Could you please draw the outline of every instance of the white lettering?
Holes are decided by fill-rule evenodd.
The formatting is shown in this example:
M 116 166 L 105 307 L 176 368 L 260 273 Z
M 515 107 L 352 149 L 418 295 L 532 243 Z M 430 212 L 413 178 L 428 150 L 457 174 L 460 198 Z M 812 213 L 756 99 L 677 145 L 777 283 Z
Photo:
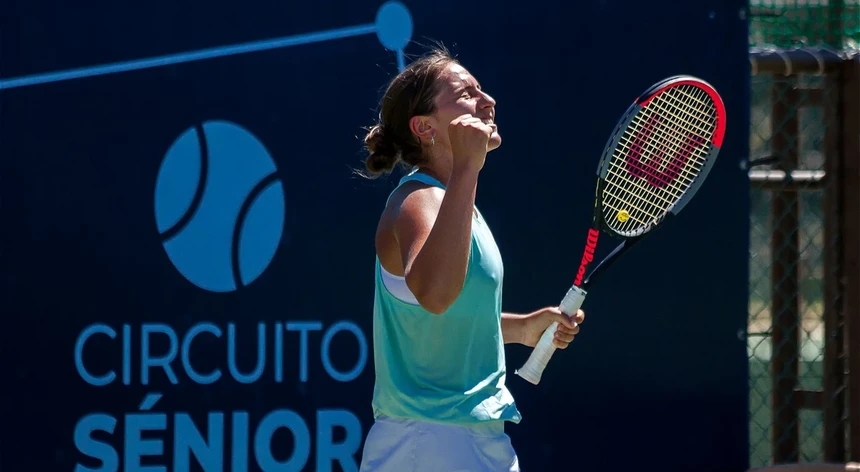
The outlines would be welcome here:
M 80 332 L 75 342 L 74 355 L 75 366 L 80 378 L 90 385 L 100 387 L 109 385 L 120 379 L 123 385 L 150 385 L 155 377 L 161 376 L 172 384 L 189 381 L 204 386 L 226 381 L 251 384 L 259 381 L 265 376 L 279 383 L 290 381 L 309 382 L 311 353 L 319 351 L 321 365 L 328 376 L 339 382 L 351 382 L 360 376 L 367 366 L 369 347 L 367 338 L 359 326 L 350 321 L 340 321 L 328 326 L 319 321 L 293 321 L 285 323 L 257 323 L 253 325 L 231 323 L 221 326 L 211 322 L 196 323 L 182 333 L 166 323 L 142 323 L 136 332 L 132 325 L 122 324 L 120 337 L 115 328 L 103 323 L 92 324 Z M 335 366 L 332 360 L 332 351 L 341 341 L 352 346 L 357 342 L 357 353 L 354 364 Z M 295 378 L 285 375 L 285 359 L 295 356 L 297 371 Z M 91 344 L 98 345 L 100 355 L 87 356 L 88 348 Z M 96 366 L 107 361 L 114 367 Z M 103 356 L 105 350 L 117 355 Z M 133 345 L 136 339 L 140 347 Z

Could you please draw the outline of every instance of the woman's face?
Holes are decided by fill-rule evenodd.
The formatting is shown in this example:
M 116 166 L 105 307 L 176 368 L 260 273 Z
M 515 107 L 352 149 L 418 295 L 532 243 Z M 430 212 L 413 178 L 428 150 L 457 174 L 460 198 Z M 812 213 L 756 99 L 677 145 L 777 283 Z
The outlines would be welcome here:
M 469 114 L 495 127 L 490 138 L 487 151 L 492 151 L 500 146 L 501 140 L 495 121 L 495 100 L 482 90 L 477 80 L 461 65 L 451 62 L 440 75 L 438 82 L 439 91 L 434 100 L 436 110 L 430 118 L 430 123 L 434 129 L 436 146 L 442 145 L 450 150 L 450 143 L 448 137 L 448 125 L 456 118 L 465 114 Z

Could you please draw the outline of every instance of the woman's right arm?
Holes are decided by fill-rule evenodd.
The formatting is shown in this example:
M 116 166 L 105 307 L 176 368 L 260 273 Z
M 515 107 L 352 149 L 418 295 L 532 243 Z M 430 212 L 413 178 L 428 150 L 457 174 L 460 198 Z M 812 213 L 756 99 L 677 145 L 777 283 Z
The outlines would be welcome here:
M 406 284 L 423 308 L 434 314 L 442 314 L 452 305 L 459 295 L 465 282 L 471 246 L 471 228 L 479 169 L 453 171 L 445 192 L 433 187 L 413 191 L 403 201 L 396 219 L 395 232 L 404 266 Z
M 452 157 L 452 169 L 444 193 L 436 188 L 427 188 L 412 192 L 406 197 L 401 205 L 395 226 L 395 233 L 399 246 L 407 286 L 422 306 L 431 313 L 442 314 L 452 305 L 461 293 L 467 271 L 471 245 L 471 228 L 478 176 L 484 164 L 488 141 L 493 129 L 471 115 L 461 115 L 448 125 L 448 136 Z

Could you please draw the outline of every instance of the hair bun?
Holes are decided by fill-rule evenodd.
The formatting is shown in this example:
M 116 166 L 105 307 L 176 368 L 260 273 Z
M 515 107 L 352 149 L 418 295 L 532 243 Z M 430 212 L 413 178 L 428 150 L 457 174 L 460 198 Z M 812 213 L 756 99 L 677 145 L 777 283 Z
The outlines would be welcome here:
M 365 161 L 366 170 L 358 171 L 361 175 L 372 178 L 391 171 L 398 165 L 405 167 L 419 167 L 428 163 L 432 156 L 427 148 L 430 143 L 422 143 L 411 131 L 409 122 L 413 117 L 433 115 L 436 111 L 435 99 L 440 91 L 441 78 L 448 65 L 459 63 L 443 48 L 438 48 L 411 63 L 389 82 L 384 95 L 379 102 L 379 110 L 372 127 L 366 128 L 367 132 L 364 138 L 364 144 L 369 153 Z
M 366 160 L 366 166 L 369 171 L 373 173 L 380 173 L 387 172 L 393 169 L 399 160 L 400 156 L 400 151 L 394 142 L 390 139 L 386 138 L 384 127 L 378 124 L 372 127 L 365 138 L 365 144 L 370 154 Z

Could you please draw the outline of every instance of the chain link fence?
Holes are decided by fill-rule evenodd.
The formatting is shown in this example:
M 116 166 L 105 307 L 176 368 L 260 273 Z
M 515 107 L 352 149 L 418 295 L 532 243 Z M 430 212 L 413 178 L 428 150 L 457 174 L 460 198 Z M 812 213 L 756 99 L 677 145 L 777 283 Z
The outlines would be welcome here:
M 825 296 L 825 286 L 836 274 L 836 268 L 826 263 L 825 254 L 837 251 L 839 242 L 825 230 L 826 213 L 825 194 L 830 181 L 825 179 L 826 129 L 837 127 L 834 116 L 823 109 L 835 99 L 832 79 L 827 77 L 781 77 L 768 74 L 754 76 L 751 83 L 751 132 L 750 154 L 755 165 L 750 169 L 751 189 L 749 345 L 748 352 L 750 357 L 751 461 L 754 466 L 768 465 L 774 453 L 771 440 L 775 416 L 794 415 L 793 392 L 796 388 L 812 391 L 823 390 L 823 366 L 825 346 L 825 311 L 835 309 L 838 301 Z M 798 428 L 800 461 L 823 461 L 823 415 L 821 411 L 804 410 L 798 415 L 799 424 L 789 424 L 779 430 Z M 789 398 L 774 398 L 776 388 Z M 776 431 L 781 436 L 795 433 Z
M 750 0 L 750 44 L 754 46 L 787 48 L 798 47 L 826 46 L 838 49 L 856 49 L 860 43 L 860 0 Z
M 856 317 L 853 326 L 860 323 L 860 315 L 854 303 L 846 303 L 846 281 L 856 281 L 854 262 L 846 263 L 846 250 L 846 225 L 846 209 L 844 170 L 860 158 L 860 152 L 851 145 L 851 136 L 860 134 L 856 114 L 860 114 L 860 101 L 853 91 L 860 91 L 860 77 L 845 77 L 857 57 L 848 52 L 860 45 L 860 1 L 811 0 L 807 2 L 762 0 L 751 2 L 750 34 L 752 71 L 750 97 L 750 160 L 748 164 L 751 202 L 748 347 L 749 363 L 750 465 L 757 468 L 776 463 L 843 462 L 860 454 L 858 433 L 860 410 L 857 384 L 848 382 L 849 366 L 853 361 L 856 369 L 858 353 L 850 361 L 846 347 L 857 342 L 856 329 L 846 338 L 846 317 Z M 857 406 L 850 409 L 852 388 Z

